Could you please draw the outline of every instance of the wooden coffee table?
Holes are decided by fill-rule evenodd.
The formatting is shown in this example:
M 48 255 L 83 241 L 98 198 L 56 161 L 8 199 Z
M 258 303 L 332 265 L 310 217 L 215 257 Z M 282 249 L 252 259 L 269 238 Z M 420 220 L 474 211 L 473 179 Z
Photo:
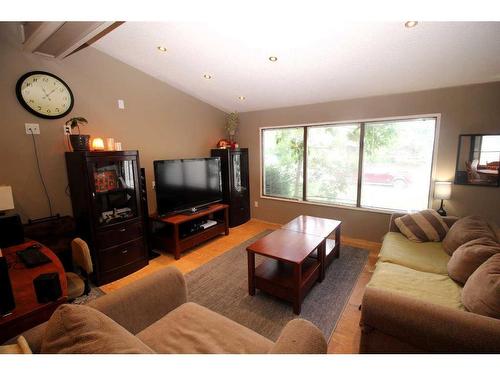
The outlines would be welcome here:
M 283 229 L 318 236 L 323 238 L 326 240 L 325 259 L 324 268 L 330 265 L 334 258 L 338 258 L 340 255 L 341 221 L 305 215 L 301 215 L 281 227 Z
M 326 241 L 324 237 L 283 229 L 279 229 L 253 243 L 247 247 L 248 261 L 248 286 L 250 295 L 255 295 L 256 288 L 293 303 L 293 310 L 295 314 L 300 314 L 302 301 L 308 291 L 316 281 L 322 281 L 324 275 L 325 245 Z M 269 258 L 255 269 L 255 253 Z M 310 257 L 310 255 L 317 250 L 318 257 Z

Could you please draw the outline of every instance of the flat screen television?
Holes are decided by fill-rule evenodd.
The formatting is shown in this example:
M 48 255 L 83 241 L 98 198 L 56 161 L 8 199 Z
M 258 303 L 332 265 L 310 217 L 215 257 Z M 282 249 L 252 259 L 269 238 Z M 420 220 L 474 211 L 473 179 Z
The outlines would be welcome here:
M 222 192 L 220 158 L 215 157 L 211 158 L 186 159 L 170 160 L 160 160 L 154 161 L 155 184 L 157 203 L 157 210 L 159 215 L 165 215 L 188 211 L 194 212 L 203 206 L 222 201 Z

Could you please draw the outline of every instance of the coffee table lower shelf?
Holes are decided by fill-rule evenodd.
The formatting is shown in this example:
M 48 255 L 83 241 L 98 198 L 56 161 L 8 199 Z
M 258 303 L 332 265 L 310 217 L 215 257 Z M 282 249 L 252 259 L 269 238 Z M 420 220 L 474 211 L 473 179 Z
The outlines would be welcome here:
M 321 264 L 317 259 L 311 258 L 306 258 L 301 266 L 301 273 L 295 270 L 296 265 L 272 259 L 267 259 L 255 269 L 255 287 L 270 294 L 293 303 L 295 313 L 299 314 L 302 301 L 309 289 L 311 289 L 315 282 L 319 280 Z

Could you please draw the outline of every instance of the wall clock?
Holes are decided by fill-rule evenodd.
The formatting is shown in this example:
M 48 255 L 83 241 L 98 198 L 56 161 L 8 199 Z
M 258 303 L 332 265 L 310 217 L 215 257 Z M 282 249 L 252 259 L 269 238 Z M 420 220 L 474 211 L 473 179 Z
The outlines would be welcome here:
M 55 119 L 62 118 L 70 112 L 74 103 L 74 97 L 68 85 L 60 78 L 50 73 L 41 71 L 33 71 L 25 74 L 17 81 L 16 88 L 16 95 L 19 101 L 24 108 L 31 113 L 39 117 L 47 119 Z

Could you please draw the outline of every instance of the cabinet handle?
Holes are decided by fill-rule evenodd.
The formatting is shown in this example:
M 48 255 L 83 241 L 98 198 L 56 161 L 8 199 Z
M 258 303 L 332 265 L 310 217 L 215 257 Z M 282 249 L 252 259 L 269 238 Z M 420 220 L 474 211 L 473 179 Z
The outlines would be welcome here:
M 122 254 L 124 254 L 128 253 L 128 250 L 124 250 L 123 249 Z
M 119 229 L 119 232 L 125 232 L 126 230 L 126 228 L 121 228 L 123 229 Z

